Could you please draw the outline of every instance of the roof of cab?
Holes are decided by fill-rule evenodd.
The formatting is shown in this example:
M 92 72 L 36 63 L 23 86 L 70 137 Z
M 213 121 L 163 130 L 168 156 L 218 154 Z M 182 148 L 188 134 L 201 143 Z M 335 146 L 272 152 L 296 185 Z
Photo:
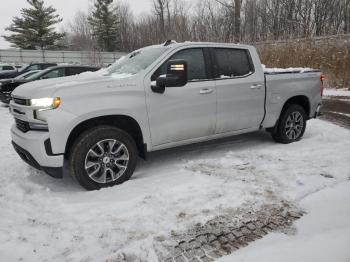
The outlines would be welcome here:
M 247 45 L 238 43 L 226 43 L 208 42 L 194 42 L 188 41 L 182 42 L 178 42 L 171 40 L 169 40 L 162 44 L 164 46 L 174 47 L 189 46 L 199 45 L 204 46 L 208 46 L 217 47 L 215 46 L 224 47 L 230 47 L 243 48 L 247 48 L 252 47 L 251 45 Z
M 100 67 L 96 66 L 84 65 L 68 64 L 64 64 L 66 65 L 61 65 L 53 66 L 46 69 L 48 69 L 53 70 L 51 69 L 67 68 L 79 68 L 96 69 L 100 69 Z

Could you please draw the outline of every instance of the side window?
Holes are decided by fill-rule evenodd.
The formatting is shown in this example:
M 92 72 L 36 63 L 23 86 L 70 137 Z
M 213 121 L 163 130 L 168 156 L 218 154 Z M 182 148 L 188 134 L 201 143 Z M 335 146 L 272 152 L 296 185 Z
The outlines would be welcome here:
M 71 75 L 76 75 L 81 73 L 81 69 L 76 67 L 70 67 L 72 68 L 68 68 L 68 74 L 66 75 L 73 76 Z
M 75 75 L 80 74 L 84 72 L 89 71 L 87 68 L 75 67 L 71 67 L 70 69 L 69 67 L 69 71 L 68 75 Z
M 254 70 L 252 65 L 248 51 L 244 49 L 222 48 L 215 48 L 214 50 L 218 66 L 216 70 L 216 76 L 220 78 L 231 77 L 236 77 L 243 76 L 249 74 Z
M 44 79 L 48 79 L 61 77 L 65 76 L 65 68 L 58 68 L 60 69 L 56 69 L 51 71 L 47 73 L 40 78 Z
M 206 69 L 205 65 L 205 61 L 203 51 L 201 48 L 191 48 L 193 49 L 188 49 L 182 50 L 173 55 L 170 59 L 169 59 L 154 73 L 152 77 L 152 81 L 156 80 L 160 75 L 166 74 L 167 66 L 167 62 L 171 60 L 182 59 L 187 61 L 188 65 L 188 81 L 195 80 L 207 79 Z
M 3 70 L 13 70 L 15 69 L 11 66 L 3 66 Z

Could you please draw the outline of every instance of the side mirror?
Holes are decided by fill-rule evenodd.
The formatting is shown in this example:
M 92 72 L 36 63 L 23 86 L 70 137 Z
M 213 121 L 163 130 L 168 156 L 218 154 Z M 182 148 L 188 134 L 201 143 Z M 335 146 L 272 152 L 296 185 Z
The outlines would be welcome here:
M 188 81 L 187 70 L 187 62 L 184 60 L 172 60 L 168 62 L 167 67 L 167 73 L 168 74 L 159 76 L 156 81 L 156 85 L 152 85 L 151 87 L 153 92 L 160 93 L 164 93 L 166 87 L 179 87 L 184 86 L 186 85 Z

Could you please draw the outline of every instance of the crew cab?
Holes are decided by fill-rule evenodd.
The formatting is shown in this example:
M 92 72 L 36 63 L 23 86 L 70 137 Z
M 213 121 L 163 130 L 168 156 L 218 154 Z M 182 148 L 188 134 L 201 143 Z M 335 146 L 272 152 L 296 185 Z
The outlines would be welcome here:
M 138 156 L 145 158 L 148 152 L 250 132 L 262 129 L 269 131 L 275 141 L 282 143 L 291 143 L 301 139 L 305 131 L 307 120 L 316 117 L 320 109 L 322 88 L 321 72 L 317 70 L 285 71 L 265 73 L 254 47 L 246 45 L 181 42 L 168 41 L 164 44 L 146 47 L 131 53 L 120 59 L 107 69 L 72 77 L 31 82 L 18 87 L 12 94 L 13 99 L 10 103 L 10 110 L 16 120 L 11 130 L 14 149 L 24 161 L 56 178 L 61 178 L 64 161 L 68 164 L 70 172 L 85 189 L 94 190 L 122 183 L 130 178 L 136 167 Z
M 98 70 L 101 68 L 97 67 L 80 65 L 63 65 L 59 66 L 54 66 L 38 72 L 35 69 L 36 73 L 29 76 L 14 78 L 15 79 L 0 80 L 0 101 L 6 104 L 8 104 L 11 99 L 11 94 L 15 88 L 25 83 L 45 79 L 49 79 L 62 77 L 76 75 L 85 72 L 93 72 Z M 33 71 L 30 71 L 24 74 L 29 74 Z

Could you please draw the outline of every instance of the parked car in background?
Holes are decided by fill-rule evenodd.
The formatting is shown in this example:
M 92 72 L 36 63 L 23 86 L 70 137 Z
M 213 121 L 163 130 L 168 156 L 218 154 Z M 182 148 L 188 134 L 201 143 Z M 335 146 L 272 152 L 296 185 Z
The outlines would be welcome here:
M 66 79 L 55 79 L 28 83 L 14 91 L 10 105 L 10 110 L 16 120 L 12 128 L 13 147 L 24 161 L 54 177 L 61 178 L 64 160 L 68 159 L 70 172 L 85 189 L 92 190 L 120 184 L 129 179 L 135 170 L 138 156 L 144 157 L 148 152 L 265 129 L 270 132 L 275 141 L 286 144 L 298 141 L 303 137 L 308 120 L 317 117 L 321 104 L 321 98 L 323 87 L 321 72 L 313 69 L 265 73 L 257 52 L 253 46 L 211 43 L 173 43 L 169 41 L 165 44 L 143 48 L 131 53 L 100 73 Z
M 5 71 L 11 71 L 16 70 L 18 69 L 14 66 L 7 64 L 0 64 L 0 72 Z
M 90 71 L 91 72 L 96 71 L 100 69 L 99 67 L 85 66 L 67 65 L 62 66 L 57 66 L 51 67 L 45 70 L 40 71 L 27 77 L 10 79 L 7 81 L 0 81 L 0 98 L 1 102 L 8 104 L 11 99 L 11 94 L 14 89 L 22 84 L 34 81 L 45 79 L 49 79 L 62 77 L 76 75 L 81 73 Z M 26 72 L 30 74 L 32 71 Z
M 42 70 L 31 70 L 33 71 L 26 72 L 14 78 L 8 79 L 0 79 L 0 83 L 4 83 L 18 80 L 23 79 L 25 79 L 41 71 Z
M 7 83 L 15 82 L 19 80 L 25 79 L 41 71 L 42 70 L 32 70 L 34 71 L 30 71 L 22 74 L 14 78 L 8 79 L 0 79 L 0 89 L 1 91 L 1 86 L 4 85 L 9 84 Z
M 50 67 L 57 66 L 57 63 L 32 63 L 32 64 L 25 66 L 19 69 L 16 69 L 9 71 L 0 72 L 0 79 L 5 79 L 14 78 L 24 73 L 34 70 L 42 70 L 46 69 Z

